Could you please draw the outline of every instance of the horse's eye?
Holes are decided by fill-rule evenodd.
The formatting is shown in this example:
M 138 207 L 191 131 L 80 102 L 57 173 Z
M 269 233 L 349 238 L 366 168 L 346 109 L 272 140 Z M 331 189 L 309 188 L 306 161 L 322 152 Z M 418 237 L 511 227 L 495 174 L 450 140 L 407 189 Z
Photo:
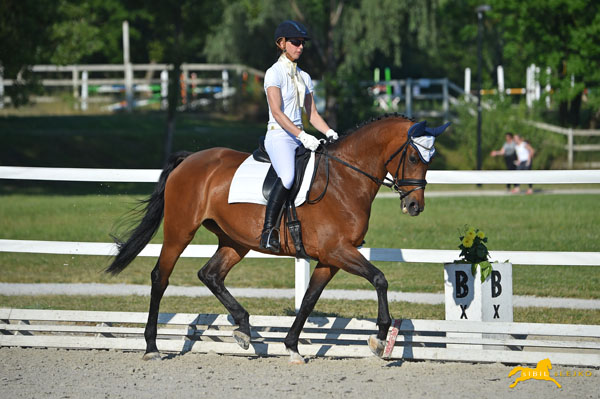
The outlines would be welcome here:
M 409 162 L 413 164 L 416 164 L 418 161 L 417 157 L 414 155 L 409 155 Z

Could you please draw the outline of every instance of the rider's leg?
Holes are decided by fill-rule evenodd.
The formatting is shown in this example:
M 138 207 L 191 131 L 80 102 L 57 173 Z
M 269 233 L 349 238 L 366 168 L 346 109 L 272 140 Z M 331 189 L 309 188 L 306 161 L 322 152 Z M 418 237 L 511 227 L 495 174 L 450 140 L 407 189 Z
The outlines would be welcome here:
M 289 195 L 289 190 L 285 188 L 280 178 L 277 180 L 270 194 L 266 208 L 265 219 L 262 234 L 261 232 L 260 249 L 269 249 L 276 253 L 280 251 L 279 232 L 279 227 L 277 224 L 284 205 Z
M 299 141 L 289 134 L 282 130 L 274 130 L 268 132 L 265 140 L 265 148 L 271 160 L 271 162 L 279 178 L 273 188 L 266 206 L 265 221 L 260 242 L 260 248 L 265 249 L 269 249 L 274 252 L 280 252 L 279 231 L 279 226 L 276 226 L 278 220 L 293 183 L 295 167 L 295 151 L 299 144 Z

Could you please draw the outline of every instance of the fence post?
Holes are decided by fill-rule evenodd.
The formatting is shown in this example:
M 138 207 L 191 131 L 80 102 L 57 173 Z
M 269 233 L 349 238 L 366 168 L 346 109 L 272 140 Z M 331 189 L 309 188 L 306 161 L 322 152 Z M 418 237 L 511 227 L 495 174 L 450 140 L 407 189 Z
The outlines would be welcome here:
M 77 67 L 78 66 L 73 66 L 72 75 L 72 90 L 73 96 L 75 100 L 75 108 L 77 109 L 79 104 L 77 100 L 79 99 L 79 71 Z
M 464 86 L 465 98 L 465 102 L 469 102 L 470 101 L 471 89 L 471 71 L 469 67 L 465 68 Z
M 303 298 L 308 287 L 309 280 L 310 276 L 310 264 L 308 260 L 302 259 L 295 259 L 295 310 L 297 314 L 302 304 Z
M 222 73 L 222 82 L 223 106 L 224 110 L 227 110 L 228 104 L 228 100 L 227 100 L 229 89 L 229 75 L 228 70 L 223 70 Z
M 123 59 L 125 71 L 125 85 L 126 97 L 127 109 L 130 113 L 133 108 L 133 74 L 132 65 L 130 61 L 129 34 L 129 28 L 128 21 L 123 21 L 122 25 L 123 37 L 122 36 L 123 44 Z
M 168 72 L 167 70 L 163 70 L 160 75 L 161 83 L 161 109 L 165 110 L 168 106 Z
M 88 99 L 88 71 L 82 71 L 82 75 L 81 94 L 81 109 L 82 111 L 86 111 L 88 107 L 87 101 Z
M 3 72 L 4 70 L 2 65 L 0 63 L 0 109 L 3 109 L 4 107 L 4 91 L 3 76 Z
M 569 169 L 573 169 L 573 129 L 569 127 L 568 132 L 568 165 Z
M 497 68 L 498 91 L 500 98 L 503 98 L 505 93 L 504 74 L 503 68 L 500 64 Z
M 443 92 L 443 104 L 444 122 L 447 122 L 449 118 L 449 99 L 448 82 L 448 78 L 444 78 L 443 80 L 443 84 L 442 88 Z
M 405 97 L 406 107 L 406 114 L 408 118 L 412 117 L 412 79 L 407 77 L 406 82 L 405 93 L 406 99 Z

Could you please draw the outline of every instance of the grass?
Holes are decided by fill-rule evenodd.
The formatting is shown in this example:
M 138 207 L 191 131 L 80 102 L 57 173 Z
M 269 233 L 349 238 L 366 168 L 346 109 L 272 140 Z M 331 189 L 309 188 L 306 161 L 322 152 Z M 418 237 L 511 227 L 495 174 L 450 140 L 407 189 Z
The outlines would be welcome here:
M 369 247 L 456 249 L 460 227 L 467 221 L 488 232 L 490 250 L 567 251 L 600 251 L 600 215 L 593 211 L 599 199 L 597 195 L 540 196 L 454 198 L 428 198 L 425 213 L 415 218 L 401 215 L 397 199 L 378 199 L 374 202 L 369 233 L 366 238 Z M 115 223 L 135 201 L 136 197 L 123 195 L 51 196 L 5 195 L 0 202 L 0 220 L 4 220 L 0 238 L 42 240 L 109 242 L 108 233 L 115 230 Z M 116 279 L 101 272 L 111 262 L 108 257 L 36 254 L 0 253 L 0 264 L 4 265 L 0 282 L 85 282 L 149 284 L 149 274 L 155 263 L 155 258 L 138 258 Z M 595 267 L 523 266 L 515 265 L 514 270 L 514 294 L 522 295 L 555 296 L 585 298 L 600 298 L 600 269 Z M 233 269 L 226 282 L 230 287 L 292 288 L 294 284 L 293 263 L 290 259 L 246 259 Z M 377 262 L 377 266 L 387 275 L 391 290 L 410 292 L 443 292 L 443 265 Z M 199 285 L 196 273 L 206 260 L 181 258 L 170 280 L 173 285 Z M 373 289 L 366 280 L 340 272 L 328 287 L 339 289 Z M 216 244 L 215 236 L 201 228 L 192 243 L 199 244 Z M 160 244 L 162 235 L 160 231 L 152 241 Z

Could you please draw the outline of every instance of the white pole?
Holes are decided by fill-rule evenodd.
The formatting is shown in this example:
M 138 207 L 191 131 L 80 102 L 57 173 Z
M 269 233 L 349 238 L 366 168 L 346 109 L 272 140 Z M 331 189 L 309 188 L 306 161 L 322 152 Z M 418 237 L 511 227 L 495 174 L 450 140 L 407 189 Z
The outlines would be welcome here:
M 227 70 L 223 70 L 222 73 L 222 82 L 223 106 L 225 110 L 227 110 L 228 102 L 227 98 L 229 94 L 229 74 Z
M 467 67 L 466 69 L 465 67 L 464 83 L 465 101 L 468 102 L 470 101 L 471 83 L 471 69 Z
M 546 84 L 545 88 L 546 96 L 545 100 L 546 106 L 549 109 L 551 105 L 550 99 L 551 89 L 551 80 L 550 82 L 551 76 L 551 68 L 547 66 L 546 71 Z
M 79 84 L 78 80 L 79 78 L 79 71 L 77 67 L 78 66 L 74 66 L 72 72 L 72 86 L 73 96 L 76 101 L 79 97 L 79 92 L 78 88 Z M 78 107 L 78 103 L 79 102 L 75 101 L 75 109 L 79 108 Z
M 310 275 L 310 264 L 308 260 L 302 259 L 295 259 L 295 310 L 297 314 L 302 304 L 302 301 L 308 287 Z
M 448 122 L 449 102 L 448 79 L 448 78 L 444 78 L 443 81 L 442 92 L 443 90 L 443 106 L 444 118 L 444 122 Z
M 568 167 L 569 169 L 573 169 L 573 129 L 569 127 L 568 132 Z
M 133 75 L 132 66 L 130 61 L 129 38 L 129 30 L 128 21 L 123 21 L 122 27 L 123 33 L 123 57 L 125 72 L 125 88 L 126 94 L 127 110 L 130 111 L 133 109 L 133 88 L 132 90 L 133 82 Z
M 534 82 L 535 64 L 531 64 L 527 69 L 526 78 L 526 101 L 527 107 L 531 108 L 533 104 L 534 92 Z
M 497 68 L 498 91 L 501 97 L 503 97 L 505 93 L 505 89 L 504 74 L 503 68 L 500 64 Z
M 534 72 L 534 78 L 535 86 L 534 84 L 535 92 L 535 100 L 538 101 L 541 97 L 541 88 L 539 80 L 540 69 L 539 67 L 535 67 Z
M 0 63 L 0 109 L 3 109 L 4 107 L 4 89 L 3 76 L 3 72 L 4 70 L 2 65 Z
M 82 71 L 82 75 L 81 94 L 81 110 L 86 111 L 88 108 L 87 99 L 88 101 L 88 71 Z
M 412 117 L 412 79 L 407 77 L 406 81 L 405 94 L 406 110 L 406 114 L 409 118 Z
M 161 107 L 163 110 L 167 108 L 168 104 L 168 72 L 167 70 L 163 70 L 160 75 L 161 83 Z

